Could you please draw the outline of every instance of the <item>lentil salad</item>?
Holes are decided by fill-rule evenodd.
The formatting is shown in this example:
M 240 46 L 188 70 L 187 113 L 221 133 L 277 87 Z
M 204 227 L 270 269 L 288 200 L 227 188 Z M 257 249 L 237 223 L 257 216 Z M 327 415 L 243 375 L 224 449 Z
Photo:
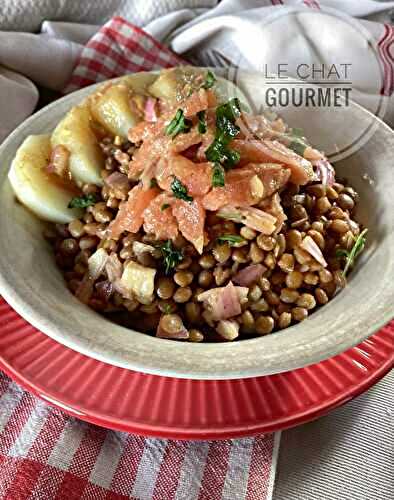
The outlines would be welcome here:
M 70 199 L 69 208 L 80 210 L 80 216 L 65 224 L 57 224 L 44 234 L 53 246 L 56 260 L 70 290 L 79 300 L 122 325 L 163 338 L 192 341 L 229 341 L 272 333 L 304 320 L 314 311 L 328 302 L 346 283 L 346 276 L 364 245 L 366 232 L 354 218 L 359 195 L 342 179 L 336 179 L 334 170 L 322 153 L 311 147 L 300 130 L 290 128 L 280 119 L 273 120 L 250 114 L 236 97 L 220 104 L 215 94 L 215 74 L 208 72 L 176 79 L 176 99 L 165 100 L 156 88 L 133 102 L 140 112 L 139 122 L 128 131 L 127 137 L 109 132 L 97 122 L 93 126 L 104 161 L 100 174 L 103 183 L 80 182 L 78 193 Z M 63 144 L 53 147 L 48 168 L 63 179 L 70 178 L 68 165 L 70 153 Z M 167 78 L 177 70 L 171 70 L 159 78 Z

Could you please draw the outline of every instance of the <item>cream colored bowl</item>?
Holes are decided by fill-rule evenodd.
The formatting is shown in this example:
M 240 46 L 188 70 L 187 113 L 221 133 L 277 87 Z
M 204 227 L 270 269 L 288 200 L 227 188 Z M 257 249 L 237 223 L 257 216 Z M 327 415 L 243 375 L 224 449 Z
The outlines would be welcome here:
M 348 136 L 356 128 L 374 121 L 376 129 L 370 140 L 349 157 L 335 165 L 339 174 L 348 178 L 361 196 L 358 217 L 369 229 L 367 247 L 350 278 L 348 287 L 304 322 L 277 333 L 258 338 L 231 343 L 205 344 L 184 343 L 156 338 L 117 326 L 82 304 L 67 290 L 60 272 L 56 267 L 51 249 L 43 239 L 41 222 L 16 202 L 7 178 L 8 169 L 18 147 L 28 135 L 44 133 L 53 130 L 64 114 L 93 90 L 94 86 L 82 90 L 55 102 L 28 119 L 12 133 L 0 148 L 0 292 L 16 311 L 32 324 L 57 341 L 79 352 L 114 365 L 149 373 L 186 378 L 213 379 L 239 378 L 277 373 L 304 366 L 332 356 L 364 340 L 394 316 L 394 176 L 393 172 L 394 134 L 387 126 L 356 105 L 336 110 L 322 110 L 312 116 L 299 111 L 294 123 L 293 109 L 288 111 L 291 125 L 303 127 L 317 145 L 327 149 L 327 138 Z M 257 80 L 246 75 L 240 81 L 246 92 L 259 100 L 261 86 Z

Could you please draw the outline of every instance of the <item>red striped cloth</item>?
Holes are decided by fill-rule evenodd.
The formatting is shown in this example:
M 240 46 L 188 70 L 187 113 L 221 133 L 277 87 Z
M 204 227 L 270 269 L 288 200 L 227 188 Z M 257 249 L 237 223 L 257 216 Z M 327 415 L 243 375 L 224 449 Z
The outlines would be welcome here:
M 280 434 L 218 442 L 186 442 L 145 438 L 104 429 L 72 418 L 53 408 L 23 390 L 0 372 L 0 499 L 15 500 L 65 499 L 104 500 L 138 499 L 143 500 L 271 500 Z M 138 28 L 117 17 L 108 22 L 88 43 L 83 50 L 66 92 L 113 77 L 133 72 L 173 66 L 183 62 L 180 58 Z

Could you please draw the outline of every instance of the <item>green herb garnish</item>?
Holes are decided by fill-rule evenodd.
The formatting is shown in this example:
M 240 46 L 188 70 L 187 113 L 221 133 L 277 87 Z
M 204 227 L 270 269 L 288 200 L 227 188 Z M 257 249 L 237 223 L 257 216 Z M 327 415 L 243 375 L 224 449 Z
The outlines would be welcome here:
M 342 273 L 345 278 L 349 270 L 354 264 L 356 259 L 359 255 L 364 249 L 366 242 L 366 238 L 365 236 L 368 230 L 369 229 L 365 229 L 356 237 L 354 237 L 354 244 L 350 250 L 342 249 L 337 249 L 336 254 L 338 258 L 345 258 L 345 266 Z
M 174 176 L 173 180 L 171 184 L 171 189 L 173 193 L 174 197 L 190 202 L 194 200 L 193 199 L 188 193 L 187 187 L 176 177 Z
M 298 155 L 303 156 L 306 148 L 307 148 L 307 145 L 300 140 L 293 140 L 289 145 L 288 147 L 298 154 Z
M 185 118 L 184 113 L 182 109 L 178 109 L 174 117 L 168 125 L 165 130 L 166 135 L 170 135 L 170 136 L 174 137 L 180 133 L 185 133 L 189 131 L 192 125 L 191 121 Z
M 230 247 L 231 246 L 241 243 L 245 241 L 243 237 L 238 235 L 232 234 L 224 234 L 226 235 L 222 235 L 217 238 L 218 243 L 221 244 L 228 243 Z
M 291 128 L 291 135 L 301 138 L 304 137 L 304 133 L 303 129 L 294 127 L 295 128 Z
M 240 156 L 238 152 L 231 150 L 228 146 L 232 139 L 236 137 L 240 131 L 239 127 L 235 125 L 235 121 L 241 114 L 239 101 L 236 97 L 227 102 L 217 107 L 216 112 L 216 131 L 214 140 L 205 152 L 206 157 L 209 161 L 222 164 L 226 168 L 230 168 L 240 161 Z
M 225 183 L 225 173 L 223 167 L 219 164 L 221 163 L 215 163 L 215 164 L 212 170 L 212 186 L 215 187 L 224 187 Z
M 201 86 L 201 88 L 208 89 L 213 87 L 216 82 L 216 78 L 213 72 L 209 70 L 208 71 L 204 82 Z
M 167 240 L 166 242 L 158 246 L 161 251 L 165 268 L 165 274 L 169 274 L 171 270 L 175 268 L 183 259 L 183 254 L 182 250 L 175 249 L 171 240 Z
M 163 211 L 169 208 L 170 208 L 170 204 L 166 203 L 161 206 L 161 211 Z
M 206 133 L 207 129 L 206 116 L 206 114 L 205 110 L 203 110 L 197 113 L 198 120 L 198 132 L 202 134 Z
M 158 186 L 157 180 L 154 178 L 153 177 L 150 181 L 150 188 L 153 188 Z
M 92 194 L 89 194 L 77 197 L 73 197 L 70 201 L 68 205 L 68 208 L 86 208 L 93 205 L 97 202 L 97 198 L 96 195 Z

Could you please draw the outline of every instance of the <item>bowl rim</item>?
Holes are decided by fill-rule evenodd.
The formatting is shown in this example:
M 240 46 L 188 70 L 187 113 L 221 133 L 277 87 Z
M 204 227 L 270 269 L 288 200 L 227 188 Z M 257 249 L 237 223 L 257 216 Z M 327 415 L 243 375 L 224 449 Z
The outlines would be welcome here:
M 355 335 L 351 342 L 331 344 L 322 347 L 319 336 L 307 340 L 295 342 L 292 346 L 297 355 L 288 357 L 285 369 L 279 355 L 272 356 L 262 353 L 260 347 L 264 337 L 245 339 L 240 342 L 196 344 L 175 342 L 171 340 L 155 338 L 142 334 L 152 341 L 152 348 L 160 342 L 163 351 L 179 356 L 180 365 L 174 366 L 163 361 L 162 366 L 157 366 L 148 360 L 126 360 L 95 349 L 83 342 L 76 342 L 69 338 L 63 336 L 56 324 L 49 323 L 42 311 L 35 310 L 32 304 L 26 303 L 0 268 L 0 292 L 8 303 L 23 317 L 42 332 L 64 345 L 81 353 L 109 364 L 146 373 L 179 378 L 206 379 L 230 379 L 256 377 L 291 370 L 319 362 L 335 355 L 361 342 L 378 330 L 394 317 L 394 310 L 389 310 L 378 316 Z M 21 136 L 34 134 L 34 124 L 40 117 L 49 113 L 61 103 L 73 106 L 100 86 L 109 81 L 117 81 L 123 77 L 113 79 L 88 86 L 51 103 L 28 118 L 13 131 L 0 146 L 0 162 L 5 151 Z M 259 353 L 261 357 L 261 364 L 238 363 L 216 371 L 214 362 L 210 369 L 202 366 L 187 367 L 186 361 L 182 363 L 182 356 L 186 353 L 192 357 L 199 355 L 201 361 L 209 359 L 212 365 L 212 360 L 226 357 L 226 353 L 234 357 L 238 354 L 242 355 L 241 345 L 250 352 Z M 377 125 L 394 137 L 394 131 L 386 124 L 367 110 L 357 104 L 353 103 L 361 112 L 369 115 L 370 119 L 377 121 Z M 9 166 L 3 166 L 3 180 L 0 178 L 0 188 L 7 178 Z M 296 332 L 302 328 L 302 323 L 288 328 Z M 289 352 L 282 352 L 284 358 Z

